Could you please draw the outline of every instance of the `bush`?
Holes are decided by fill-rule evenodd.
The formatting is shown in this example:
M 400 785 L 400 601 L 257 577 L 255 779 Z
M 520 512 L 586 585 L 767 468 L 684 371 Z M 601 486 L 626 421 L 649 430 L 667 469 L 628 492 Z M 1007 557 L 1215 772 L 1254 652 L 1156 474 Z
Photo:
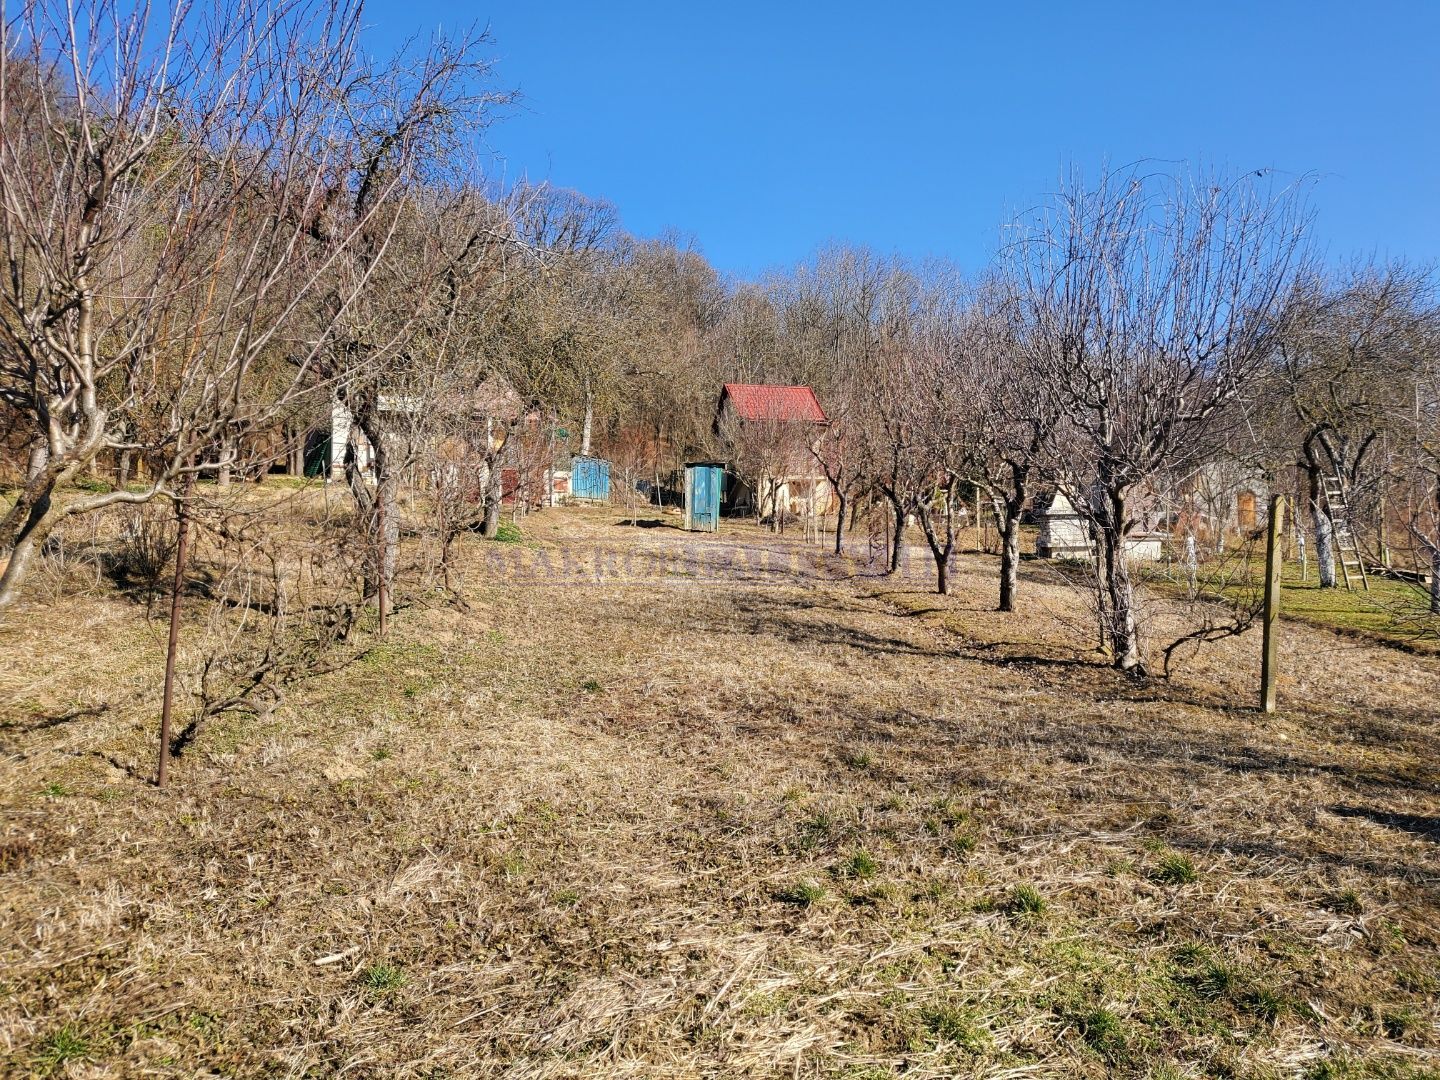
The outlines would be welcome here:
M 124 509 L 119 537 L 114 548 L 101 557 L 105 573 L 117 586 L 147 595 L 159 593 L 166 583 L 175 553 L 177 537 L 173 506 L 168 502 L 155 501 Z

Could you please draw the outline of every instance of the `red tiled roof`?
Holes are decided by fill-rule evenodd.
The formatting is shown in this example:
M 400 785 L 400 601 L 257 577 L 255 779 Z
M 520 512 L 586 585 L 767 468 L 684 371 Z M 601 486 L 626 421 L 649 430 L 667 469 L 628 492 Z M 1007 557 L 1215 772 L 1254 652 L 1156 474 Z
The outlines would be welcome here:
M 797 420 L 815 423 L 826 423 L 827 419 L 812 389 L 808 386 L 784 386 L 761 384 L 726 384 L 722 387 L 721 408 L 728 398 L 741 420 Z

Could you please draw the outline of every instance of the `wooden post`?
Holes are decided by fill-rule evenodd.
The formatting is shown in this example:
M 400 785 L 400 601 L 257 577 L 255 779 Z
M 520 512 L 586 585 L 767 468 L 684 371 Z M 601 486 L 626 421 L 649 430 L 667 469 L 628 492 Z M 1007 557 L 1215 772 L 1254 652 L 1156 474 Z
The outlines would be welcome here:
M 1266 569 L 1263 614 L 1263 636 L 1261 682 L 1261 710 L 1270 714 L 1276 710 L 1276 675 L 1277 641 L 1275 635 L 1275 624 L 1279 614 L 1281 574 L 1280 541 L 1282 536 L 1285 501 L 1282 495 L 1273 495 L 1270 501 L 1267 538 Z
M 190 501 L 193 495 L 195 472 L 187 471 L 181 496 L 176 503 L 177 524 L 176 563 L 172 586 L 163 692 L 156 781 L 157 787 L 163 788 L 167 786 L 178 640 L 186 566 L 189 550 L 189 529 Z
M 1188 596 L 1192 601 L 1196 598 L 1198 590 L 1198 568 L 1197 547 L 1194 533 L 1187 533 L 1185 540 L 1185 566 L 1188 590 Z
M 387 632 L 388 594 L 386 575 L 387 567 L 387 545 L 383 483 L 378 476 L 377 469 L 376 500 L 376 514 L 378 538 L 377 581 L 376 591 L 378 615 L 378 636 L 383 639 Z

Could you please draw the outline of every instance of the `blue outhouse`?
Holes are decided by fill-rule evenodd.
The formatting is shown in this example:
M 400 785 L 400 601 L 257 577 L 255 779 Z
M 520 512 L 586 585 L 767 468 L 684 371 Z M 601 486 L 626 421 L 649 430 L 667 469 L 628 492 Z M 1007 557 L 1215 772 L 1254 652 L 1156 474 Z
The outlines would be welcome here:
M 721 501 L 724 487 L 725 465 L 718 462 L 686 462 L 685 467 L 685 529 L 692 531 L 718 531 Z
M 571 495 L 574 500 L 601 502 L 609 502 L 610 464 L 607 460 L 584 456 L 574 456 L 571 463 Z

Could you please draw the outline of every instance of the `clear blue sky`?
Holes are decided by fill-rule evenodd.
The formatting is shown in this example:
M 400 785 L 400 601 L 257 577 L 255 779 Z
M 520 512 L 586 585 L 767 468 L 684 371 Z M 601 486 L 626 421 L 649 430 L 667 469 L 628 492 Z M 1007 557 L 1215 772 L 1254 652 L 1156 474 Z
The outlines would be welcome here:
M 489 137 L 508 175 L 550 180 L 614 202 L 627 229 L 646 236 L 671 226 L 690 236 L 721 270 L 746 275 L 795 263 L 829 240 L 845 240 L 915 256 L 939 255 L 973 268 L 987 260 L 1002 220 L 1053 190 L 1064 165 L 1123 164 L 1141 158 L 1202 160 L 1213 165 L 1318 174 L 1316 239 L 1336 258 L 1368 251 L 1426 262 L 1440 260 L 1440 0 L 1105 3 L 1101 0 L 994 0 L 984 3 L 702 3 L 691 0 L 633 4 L 516 0 L 487 10 L 428 0 L 372 0 L 368 15 L 378 42 L 479 20 L 492 26 L 501 82 L 522 91 L 524 104 Z

